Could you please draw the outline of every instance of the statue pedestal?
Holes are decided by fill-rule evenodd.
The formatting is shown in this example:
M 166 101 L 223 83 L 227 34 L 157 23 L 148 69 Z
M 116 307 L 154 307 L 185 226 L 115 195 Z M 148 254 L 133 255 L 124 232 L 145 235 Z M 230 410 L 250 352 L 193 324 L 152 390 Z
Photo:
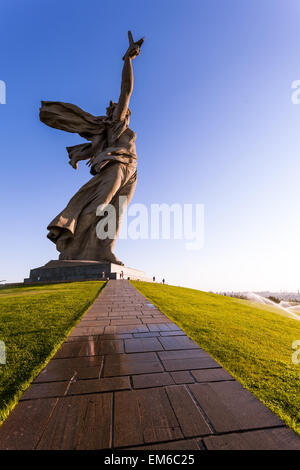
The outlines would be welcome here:
M 24 279 L 24 283 L 50 282 L 65 281 L 101 280 L 112 279 L 122 279 L 141 280 L 149 281 L 144 272 L 142 271 L 127 267 L 105 262 L 78 260 L 52 260 L 44 266 L 33 269 L 31 269 L 29 278 Z

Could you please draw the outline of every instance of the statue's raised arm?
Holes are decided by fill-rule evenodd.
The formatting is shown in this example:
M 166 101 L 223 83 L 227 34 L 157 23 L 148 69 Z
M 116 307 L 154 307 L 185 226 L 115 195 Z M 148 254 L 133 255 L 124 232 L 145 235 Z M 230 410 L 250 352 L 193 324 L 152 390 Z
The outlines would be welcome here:
M 142 38 L 138 41 L 134 42 L 131 31 L 128 31 L 129 45 L 128 49 L 123 57 L 124 63 L 122 74 L 121 91 L 118 103 L 113 116 L 115 120 L 124 120 L 128 109 L 130 99 L 133 89 L 133 82 L 134 84 L 132 65 L 131 60 L 138 56 L 140 52 L 140 48 L 144 41 L 144 38 Z

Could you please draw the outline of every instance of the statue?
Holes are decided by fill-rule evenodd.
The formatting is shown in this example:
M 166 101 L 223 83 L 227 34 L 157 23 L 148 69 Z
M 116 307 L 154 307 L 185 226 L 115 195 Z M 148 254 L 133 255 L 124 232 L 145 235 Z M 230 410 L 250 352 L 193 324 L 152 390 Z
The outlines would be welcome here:
M 130 110 L 129 103 L 133 88 L 133 79 L 132 60 L 139 55 L 144 37 L 135 43 L 129 30 L 129 47 L 123 58 L 124 62 L 122 74 L 121 92 L 118 103 L 111 101 L 106 110 L 106 116 L 94 116 L 69 103 L 42 101 L 40 112 L 40 120 L 51 127 L 78 134 L 91 142 L 67 148 L 71 166 L 77 170 L 79 160 L 88 160 L 87 164 L 91 167 L 90 171 L 93 176 L 72 198 L 66 207 L 47 227 L 49 231 L 47 237 L 56 244 L 56 248 L 60 253 L 59 260 L 86 260 L 106 262 L 124 265 L 114 254 L 113 250 L 120 227 L 123 208 L 119 208 L 119 196 L 125 197 L 128 205 L 134 193 L 137 177 L 137 160 L 135 144 L 136 134 L 129 127 Z M 100 219 L 96 214 L 97 207 L 112 203 L 116 210 L 117 220 L 114 238 L 98 239 L 96 232 L 96 227 Z

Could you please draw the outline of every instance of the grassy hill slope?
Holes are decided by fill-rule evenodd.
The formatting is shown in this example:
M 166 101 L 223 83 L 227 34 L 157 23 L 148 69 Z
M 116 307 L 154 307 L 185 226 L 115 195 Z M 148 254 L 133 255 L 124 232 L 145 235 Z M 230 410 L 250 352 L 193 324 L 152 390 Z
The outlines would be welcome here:
M 300 365 L 294 365 L 291 359 L 292 351 L 291 346 L 293 341 L 300 340 L 300 322 L 272 312 L 267 308 L 252 306 L 247 301 L 186 288 L 142 282 L 131 282 L 135 287 L 172 320 L 176 323 L 195 341 L 259 399 L 263 402 L 289 426 L 300 434 Z
M 22 393 L 57 350 L 71 329 L 80 318 L 102 289 L 105 283 L 97 281 L 85 282 L 20 287 L 0 289 L 0 340 L 5 342 L 7 359 L 5 364 L 0 364 L 0 423 L 4 420 Z

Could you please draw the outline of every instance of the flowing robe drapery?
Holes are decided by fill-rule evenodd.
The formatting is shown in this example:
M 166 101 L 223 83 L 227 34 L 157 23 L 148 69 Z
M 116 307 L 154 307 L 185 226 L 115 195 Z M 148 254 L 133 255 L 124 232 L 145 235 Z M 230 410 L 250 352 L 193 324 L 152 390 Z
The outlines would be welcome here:
M 78 134 L 92 142 L 67 148 L 71 161 L 76 163 L 80 160 L 93 158 L 96 164 L 92 165 L 91 173 L 95 176 L 83 186 L 72 198 L 66 207 L 48 226 L 48 238 L 55 243 L 61 259 L 77 259 L 105 261 L 110 258 L 120 226 L 121 212 L 119 205 L 119 196 L 126 197 L 128 204 L 134 192 L 136 181 L 136 166 L 137 158 L 132 145 L 135 139 L 135 133 L 128 128 L 129 117 L 122 121 L 115 121 L 105 116 L 93 116 L 73 104 L 47 101 L 42 103 L 40 114 L 40 120 L 51 127 Z M 102 240 L 98 239 L 96 232 L 96 227 L 101 217 L 96 215 L 97 207 L 112 203 L 116 210 L 117 220 L 115 237 Z M 120 144 L 119 139 L 126 134 L 128 144 Z

